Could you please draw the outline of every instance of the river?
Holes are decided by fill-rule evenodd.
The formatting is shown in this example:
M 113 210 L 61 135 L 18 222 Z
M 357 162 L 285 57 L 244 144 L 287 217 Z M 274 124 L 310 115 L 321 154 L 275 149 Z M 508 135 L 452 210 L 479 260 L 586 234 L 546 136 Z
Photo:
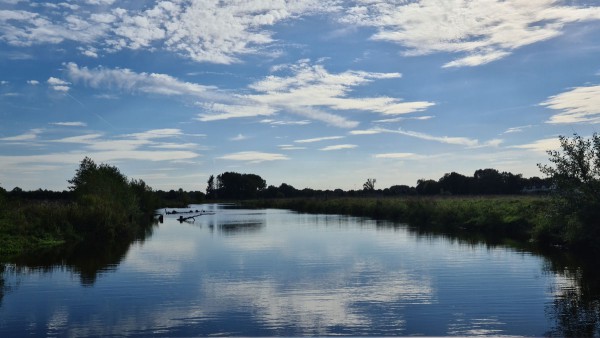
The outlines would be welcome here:
M 552 258 L 503 246 L 464 241 L 448 236 L 418 233 L 404 225 L 345 216 L 301 214 L 284 210 L 247 210 L 228 205 L 191 205 L 191 210 L 207 211 L 192 222 L 178 222 L 179 215 L 166 215 L 164 222 L 136 242 L 108 248 L 90 246 L 1 265 L 0 294 L 0 337 L 25 336 L 197 336 L 214 335 L 237 336 L 359 335 L 494 335 L 529 336 L 600 335 L 600 302 L 597 269 L 564 257 Z

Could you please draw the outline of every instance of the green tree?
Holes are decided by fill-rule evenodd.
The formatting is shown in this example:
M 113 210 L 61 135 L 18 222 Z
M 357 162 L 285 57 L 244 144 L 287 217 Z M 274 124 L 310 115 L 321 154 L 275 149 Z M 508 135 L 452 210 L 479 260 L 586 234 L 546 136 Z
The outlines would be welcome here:
M 266 181 L 259 176 L 254 174 L 242 174 L 234 172 L 226 172 L 217 176 L 217 191 L 220 197 L 225 198 L 238 199 L 255 198 L 266 189 Z
M 215 189 L 216 189 L 215 184 L 215 180 L 214 175 L 210 175 L 210 176 L 207 182 L 206 194 L 208 198 L 212 198 L 214 197 Z
M 141 204 L 146 197 L 142 196 L 150 189 L 143 181 L 134 181 L 130 184 L 127 177 L 120 172 L 118 168 L 105 164 L 97 165 L 90 157 L 85 157 L 81 162 L 73 178 L 68 181 L 71 185 L 69 189 L 73 192 L 82 212 L 75 216 L 74 225 L 79 232 L 91 234 L 111 239 L 124 232 L 134 229 L 133 222 L 143 214 Z M 140 195 L 136 194 L 136 190 L 140 192 Z
M 540 170 L 550 178 L 553 185 L 554 204 L 552 214 L 553 230 L 559 232 L 559 236 L 565 240 L 566 244 L 574 246 L 591 248 L 596 250 L 600 249 L 600 195 L 600 136 L 595 132 L 591 139 L 586 139 L 576 134 L 571 138 L 560 136 L 561 150 L 554 150 L 548 151 L 550 165 L 538 164 Z
M 376 179 L 372 178 L 368 178 L 366 182 L 363 185 L 363 190 L 370 192 L 374 191 L 375 189 L 375 187 Z

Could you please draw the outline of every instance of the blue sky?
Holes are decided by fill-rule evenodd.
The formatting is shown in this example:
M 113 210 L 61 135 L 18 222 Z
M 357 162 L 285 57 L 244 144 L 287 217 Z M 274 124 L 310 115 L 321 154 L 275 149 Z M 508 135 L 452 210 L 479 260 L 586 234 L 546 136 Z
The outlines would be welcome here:
M 398 184 L 415 185 L 419 178 L 437 179 L 452 170 L 470 176 L 476 169 L 489 168 L 540 177 L 536 164 L 547 161 L 546 150 L 558 148 L 557 135 L 592 135 L 600 121 L 600 4 L 595 1 L 562 0 L 372 0 L 338 1 L 305 0 L 285 1 L 130 1 L 96 0 L 53 2 L 0 0 L 0 187 L 9 188 L 65 190 L 83 156 L 119 167 L 126 176 L 143 179 L 156 189 L 204 190 L 209 175 L 230 171 L 259 174 L 271 185 L 287 183 L 299 188 L 360 189 L 367 178 L 377 178 L 376 189 Z

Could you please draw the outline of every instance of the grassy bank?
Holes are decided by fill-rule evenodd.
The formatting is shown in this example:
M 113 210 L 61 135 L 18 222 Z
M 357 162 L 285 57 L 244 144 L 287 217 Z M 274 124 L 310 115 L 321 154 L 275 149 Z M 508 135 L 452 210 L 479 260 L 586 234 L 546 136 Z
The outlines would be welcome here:
M 52 200 L 34 200 L 8 194 L 4 191 L 0 191 L 0 258 L 13 256 L 46 247 L 67 243 L 71 244 L 83 241 L 93 241 L 99 243 L 107 243 L 119 241 L 130 241 L 151 225 L 152 214 L 158 206 L 158 197 L 142 180 L 130 180 L 115 167 L 103 164 L 98 165 L 86 157 L 81 163 L 73 179 L 69 180 L 71 193 L 66 199 Z
M 4 201 L 0 214 L 0 257 L 9 257 L 54 246 L 79 242 L 83 241 L 108 242 L 116 240 L 130 240 L 151 224 L 150 219 L 151 215 L 139 213 L 134 218 L 114 210 L 110 205 L 77 203 L 72 201 L 58 201 L 46 202 L 19 200 L 17 201 Z
M 345 198 L 323 199 L 274 199 L 256 200 L 243 202 L 244 206 L 252 207 L 288 209 L 301 212 L 332 214 L 341 214 L 407 223 L 412 226 L 427 230 L 451 233 L 480 234 L 488 238 L 507 239 L 523 242 L 537 241 L 541 238 L 540 234 L 547 220 L 546 211 L 550 202 L 549 198 L 545 197 L 525 196 L 493 196 L 491 197 L 413 197 L 391 198 Z

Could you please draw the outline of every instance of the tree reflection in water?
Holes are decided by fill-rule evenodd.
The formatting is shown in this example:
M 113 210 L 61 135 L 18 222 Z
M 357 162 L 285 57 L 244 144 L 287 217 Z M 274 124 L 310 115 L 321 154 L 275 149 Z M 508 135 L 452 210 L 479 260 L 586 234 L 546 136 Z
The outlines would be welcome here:
M 546 316 L 554 323 L 554 327 L 544 334 L 548 336 L 569 337 L 600 337 L 600 263 L 594 255 L 576 255 L 558 250 L 551 251 L 545 250 L 539 250 L 532 247 L 522 248 L 518 247 L 514 249 L 528 252 L 543 257 L 546 263 L 544 270 L 557 276 L 564 278 L 564 283 L 555 286 L 552 292 L 554 299 L 546 308 Z M 487 236 L 479 234 L 448 232 L 441 234 L 437 231 L 433 231 L 417 227 L 408 226 L 407 231 L 419 237 L 435 237 L 442 236 L 457 241 L 462 244 L 477 245 L 483 244 L 490 248 L 511 245 L 494 235 Z M 387 221 L 377 221 L 377 228 L 396 228 L 404 225 Z
M 67 269 L 80 276 L 80 281 L 83 286 L 93 286 L 98 276 L 105 272 L 114 271 L 126 255 L 133 243 L 142 243 L 151 236 L 157 223 L 146 226 L 139 234 L 132 238 L 109 242 L 95 241 L 86 241 L 69 246 L 65 246 L 29 253 L 11 259 L 9 264 L 0 264 L 0 302 L 9 285 L 5 285 L 5 276 L 9 271 L 8 266 L 14 267 L 14 274 L 18 275 L 33 271 L 45 273 L 50 273 L 56 269 Z
M 575 336 L 582 337 L 600 337 L 600 266 L 594 257 L 576 258 L 571 255 L 563 254 L 557 255 L 548 255 L 548 263 L 547 270 L 556 275 L 565 277 L 566 283 L 562 285 L 558 285 L 554 291 L 554 300 L 548 307 L 546 311 L 548 317 L 552 319 L 556 326 L 545 335 L 552 336 L 571 337 Z
M 516 248 L 544 257 L 546 262 L 544 269 L 548 273 L 557 276 L 558 282 L 551 291 L 553 298 L 545 308 L 546 316 L 553 325 L 544 335 L 551 336 L 600 336 L 600 264 L 592 257 L 588 259 L 560 252 L 540 252 L 530 249 Z M 78 275 L 83 286 L 93 286 L 100 275 L 114 271 L 127 254 L 132 244 L 136 242 L 142 242 L 152 234 L 154 227 L 148 227 L 146 231 L 133 240 L 110 243 L 82 243 L 78 245 L 23 256 L 13 260 L 9 263 L 0 263 L 0 307 L 5 294 L 18 286 L 19 276 L 33 272 L 51 272 L 57 269 L 67 269 Z M 486 238 L 465 236 L 465 234 L 441 234 L 408 227 L 409 232 L 419 237 L 432 237 L 443 236 L 462 243 L 472 245 L 486 244 L 489 248 L 504 244 L 500 241 L 490 241 Z M 242 221 L 219 224 L 216 226 L 225 236 L 241 232 L 260 232 L 265 226 L 265 222 L 255 222 Z M 389 222 L 377 221 L 377 228 L 395 228 L 401 225 Z

